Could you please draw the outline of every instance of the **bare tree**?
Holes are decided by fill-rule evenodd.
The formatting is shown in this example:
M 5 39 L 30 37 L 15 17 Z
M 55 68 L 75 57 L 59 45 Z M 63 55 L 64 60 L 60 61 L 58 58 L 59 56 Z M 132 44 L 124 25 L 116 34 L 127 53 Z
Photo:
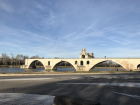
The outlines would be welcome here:
M 21 56 L 19 53 L 19 58 L 18 62 L 19 60 L 19 65 L 20 65 L 23 58 L 23 57 L 22 53 Z
M 13 54 L 11 52 L 11 65 L 13 65 L 14 59 L 15 58 Z
M 24 64 L 24 57 L 21 53 L 20 58 L 20 63 L 23 64 Z
M 25 64 L 25 59 L 39 59 L 44 59 L 44 57 L 39 57 L 38 55 L 30 57 L 30 58 L 29 57 L 28 55 L 24 56 L 25 55 L 19 54 L 15 55 L 11 53 L 10 56 L 10 58 L 6 53 L 2 53 L 0 57 L 0 64 L 3 65 L 9 64 L 12 65 L 18 65 Z M 38 63 L 38 62 L 37 61 L 37 63 Z
M 27 55 L 25 56 L 23 56 L 22 61 L 23 64 L 25 64 L 25 59 L 29 59 L 29 56 Z
M 0 65 L 2 65 L 2 57 L 0 55 Z
M 18 55 L 20 54 L 16 55 L 16 65 L 17 65 L 20 59 L 20 55 Z
M 30 59 L 39 59 L 41 58 L 37 55 L 35 56 L 30 57 Z
M 8 61 L 9 57 L 6 53 L 2 53 L 1 55 L 3 64 L 6 65 Z
M 27 55 L 22 57 L 25 59 L 29 59 L 29 56 Z

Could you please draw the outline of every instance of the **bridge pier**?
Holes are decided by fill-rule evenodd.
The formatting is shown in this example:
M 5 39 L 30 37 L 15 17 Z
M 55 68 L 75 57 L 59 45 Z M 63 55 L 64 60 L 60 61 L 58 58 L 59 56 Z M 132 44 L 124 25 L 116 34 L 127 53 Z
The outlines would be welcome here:
M 20 69 L 27 69 L 28 66 L 26 65 L 22 65 L 21 64 Z
M 45 66 L 45 70 L 51 70 L 51 66 Z
M 86 67 L 84 66 L 77 66 L 76 72 L 77 71 L 86 71 Z

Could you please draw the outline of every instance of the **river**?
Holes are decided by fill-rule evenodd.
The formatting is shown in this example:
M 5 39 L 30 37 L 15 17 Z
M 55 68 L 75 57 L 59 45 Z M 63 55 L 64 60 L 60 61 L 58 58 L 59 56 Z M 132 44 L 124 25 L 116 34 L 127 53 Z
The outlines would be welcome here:
M 21 69 L 17 67 L 13 68 L 15 67 L 11 68 L 12 67 L 6 67 L 4 68 L 0 67 L 0 73 L 17 73 L 26 72 L 26 70 L 25 69 Z M 110 68 L 96 68 L 91 71 L 116 71 L 117 69 L 117 68 L 112 68 L 114 69 Z M 61 72 L 62 71 L 77 71 L 73 68 L 57 68 L 57 71 Z M 45 71 L 45 68 L 38 68 L 30 70 L 30 72 L 41 72 Z M 122 68 L 118 68 L 118 70 L 119 71 L 124 71 L 126 70 Z

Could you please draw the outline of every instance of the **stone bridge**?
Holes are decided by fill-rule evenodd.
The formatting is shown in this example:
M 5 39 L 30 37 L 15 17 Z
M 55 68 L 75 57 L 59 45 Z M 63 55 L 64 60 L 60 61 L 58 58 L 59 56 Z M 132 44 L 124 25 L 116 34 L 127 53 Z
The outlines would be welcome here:
M 105 61 L 111 61 L 115 62 L 119 64 L 127 70 L 130 71 L 130 70 L 134 70 L 138 69 L 139 66 L 140 68 L 140 58 L 78 58 L 74 59 L 25 59 L 25 65 L 21 66 L 21 68 L 28 68 L 33 65 L 36 61 L 40 61 L 43 65 L 46 70 L 51 70 L 56 69 L 53 67 L 59 63 L 64 61 L 68 62 L 74 67 L 76 71 L 88 71 L 92 68 L 97 64 Z

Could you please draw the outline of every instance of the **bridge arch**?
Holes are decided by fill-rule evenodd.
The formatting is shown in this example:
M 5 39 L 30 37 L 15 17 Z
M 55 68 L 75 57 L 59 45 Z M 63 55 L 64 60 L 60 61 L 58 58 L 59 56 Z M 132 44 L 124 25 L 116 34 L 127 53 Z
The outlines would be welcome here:
M 108 61 L 111 61 L 116 63 L 120 65 L 125 69 L 128 70 L 128 68 L 122 64 L 116 61 L 117 60 L 112 60 L 108 59 L 110 60 L 103 60 L 96 63 L 91 67 L 90 68 L 88 71 L 89 71 L 98 64 Z
M 32 61 L 31 61 L 28 66 L 29 69 L 31 65 L 32 66 L 33 66 L 35 62 L 40 61 L 38 62 L 42 62 L 41 63 L 45 69 L 44 63 L 40 60 L 36 59 Z
M 140 69 L 140 64 L 138 64 L 137 67 L 137 69 Z
M 54 70 L 56 66 L 60 63 L 65 62 L 67 62 L 72 65 L 75 70 L 76 70 L 75 66 L 73 66 L 75 65 L 70 62 L 65 60 L 60 60 L 62 61 L 59 61 L 52 66 L 52 70 Z

